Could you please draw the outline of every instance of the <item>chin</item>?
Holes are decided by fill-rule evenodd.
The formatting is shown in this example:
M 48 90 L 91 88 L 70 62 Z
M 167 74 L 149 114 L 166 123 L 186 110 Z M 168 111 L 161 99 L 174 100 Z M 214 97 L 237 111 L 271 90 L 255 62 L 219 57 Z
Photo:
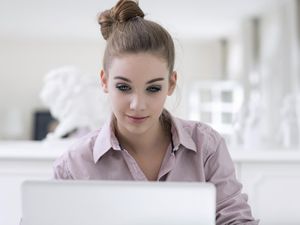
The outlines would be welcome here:
M 144 133 L 148 131 L 146 130 L 149 130 L 149 128 L 148 128 L 144 126 L 145 127 L 140 127 L 126 126 L 126 130 L 132 134 L 134 134 L 139 135 Z
M 127 132 L 131 133 L 132 134 L 140 135 L 145 133 L 151 129 L 154 121 L 152 117 L 150 117 L 144 121 L 139 122 L 130 120 L 127 116 L 123 116 L 125 117 L 120 117 L 123 119 L 119 119 L 117 118 L 120 123 L 119 124 L 120 127 Z

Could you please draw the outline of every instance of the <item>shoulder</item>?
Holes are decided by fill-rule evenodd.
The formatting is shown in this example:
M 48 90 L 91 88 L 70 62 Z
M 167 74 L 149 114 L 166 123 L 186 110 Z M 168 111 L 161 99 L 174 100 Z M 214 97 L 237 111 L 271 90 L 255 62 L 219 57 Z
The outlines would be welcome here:
M 101 130 L 96 130 L 91 132 L 76 140 L 72 145 L 65 155 L 70 157 L 74 157 L 78 156 L 85 157 L 89 155 L 90 152 L 91 154 L 95 143 L 95 141 L 100 131 Z
M 216 151 L 219 145 L 224 141 L 223 138 L 220 133 L 213 128 L 209 125 L 198 121 L 187 120 L 175 117 L 173 119 L 179 134 L 180 132 L 182 137 L 183 136 L 185 135 L 191 139 L 195 144 L 196 148 L 197 151 L 201 151 L 202 152 L 206 155 L 211 154 Z
M 175 117 L 176 123 L 180 125 L 184 130 L 192 136 L 197 135 L 197 134 L 205 136 L 210 139 L 212 139 L 216 141 L 220 140 L 221 136 L 218 131 L 217 131 L 209 125 L 205 123 L 197 121 L 183 119 Z
M 76 140 L 73 143 L 68 150 L 61 155 L 60 157 L 55 160 L 53 164 L 54 174 L 55 178 L 61 178 L 63 179 L 72 178 L 72 172 L 73 168 L 79 168 L 84 165 L 81 165 L 87 163 L 92 163 L 93 161 L 93 149 L 95 142 L 96 139 L 99 134 L 100 130 L 95 130 Z

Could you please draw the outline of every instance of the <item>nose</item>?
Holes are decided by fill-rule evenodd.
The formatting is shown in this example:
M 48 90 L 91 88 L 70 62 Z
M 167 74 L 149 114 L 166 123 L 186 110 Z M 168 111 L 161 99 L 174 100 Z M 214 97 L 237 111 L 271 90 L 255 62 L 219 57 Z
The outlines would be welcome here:
M 143 96 L 136 94 L 132 96 L 130 103 L 130 109 L 133 110 L 137 111 L 141 111 L 145 110 L 146 106 L 145 100 Z

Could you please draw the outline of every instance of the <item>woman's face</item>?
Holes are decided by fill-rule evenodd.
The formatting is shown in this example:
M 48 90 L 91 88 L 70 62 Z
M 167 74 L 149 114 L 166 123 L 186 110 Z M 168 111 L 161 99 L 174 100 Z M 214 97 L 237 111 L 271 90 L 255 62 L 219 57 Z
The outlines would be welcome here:
M 158 125 L 160 116 L 163 110 L 165 101 L 167 96 L 172 94 L 176 84 L 176 72 L 173 72 L 170 77 L 167 63 L 161 58 L 149 53 L 141 53 L 137 54 L 125 54 L 113 59 L 107 72 L 101 71 L 101 79 L 103 88 L 109 95 L 113 113 L 117 119 L 117 128 L 121 133 L 126 132 L 137 134 L 145 133 Z

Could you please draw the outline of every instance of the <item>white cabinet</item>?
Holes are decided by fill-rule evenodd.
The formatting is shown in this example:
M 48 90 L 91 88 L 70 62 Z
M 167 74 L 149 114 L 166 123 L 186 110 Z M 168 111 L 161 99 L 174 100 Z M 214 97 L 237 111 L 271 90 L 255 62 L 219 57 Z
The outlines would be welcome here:
M 20 203 L 21 195 L 20 190 L 21 184 L 24 180 L 29 179 L 49 179 L 52 173 L 51 168 L 51 164 L 50 160 L 36 160 L 10 160 L 6 161 L 0 160 L 0 225 L 12 225 L 18 224 L 21 213 L 21 201 Z
M 53 175 L 52 166 L 53 161 L 68 147 L 69 143 L 65 142 L 59 143 L 53 143 L 52 145 L 48 145 L 42 142 L 0 142 L 0 225 L 18 225 L 21 217 L 21 185 L 24 180 L 33 179 L 51 179 Z
M 280 162 L 276 163 L 269 163 L 246 163 L 242 164 L 240 169 L 241 173 L 240 181 L 243 183 L 245 192 L 250 196 L 249 202 L 253 207 L 253 213 L 257 218 L 261 218 L 262 224 L 269 225 L 284 224 L 288 225 L 295 224 L 300 225 L 300 209 L 299 205 L 300 199 L 300 163 L 284 163 Z
M 238 179 L 244 184 L 243 192 L 247 193 L 249 197 L 249 202 L 252 208 L 255 218 L 261 219 L 261 225 L 296 225 L 300 225 L 299 201 L 300 203 L 300 151 L 285 151 L 232 151 L 231 155 L 236 166 Z M 20 190 L 22 182 L 27 179 L 52 179 L 53 174 L 52 169 L 52 163 L 61 154 L 68 149 L 72 142 L 51 143 L 35 142 L 0 142 L 0 225 L 18 225 L 21 215 L 21 194 Z
M 300 198 L 300 151 L 263 151 L 261 152 L 246 152 L 243 156 L 241 152 L 235 155 L 235 163 L 237 168 L 239 181 L 240 180 L 244 187 L 243 192 L 247 193 L 249 198 L 249 203 L 252 207 L 253 215 L 260 220 L 262 225 L 300 225 L 300 210 L 299 206 Z M 239 154 L 242 157 L 238 157 Z

